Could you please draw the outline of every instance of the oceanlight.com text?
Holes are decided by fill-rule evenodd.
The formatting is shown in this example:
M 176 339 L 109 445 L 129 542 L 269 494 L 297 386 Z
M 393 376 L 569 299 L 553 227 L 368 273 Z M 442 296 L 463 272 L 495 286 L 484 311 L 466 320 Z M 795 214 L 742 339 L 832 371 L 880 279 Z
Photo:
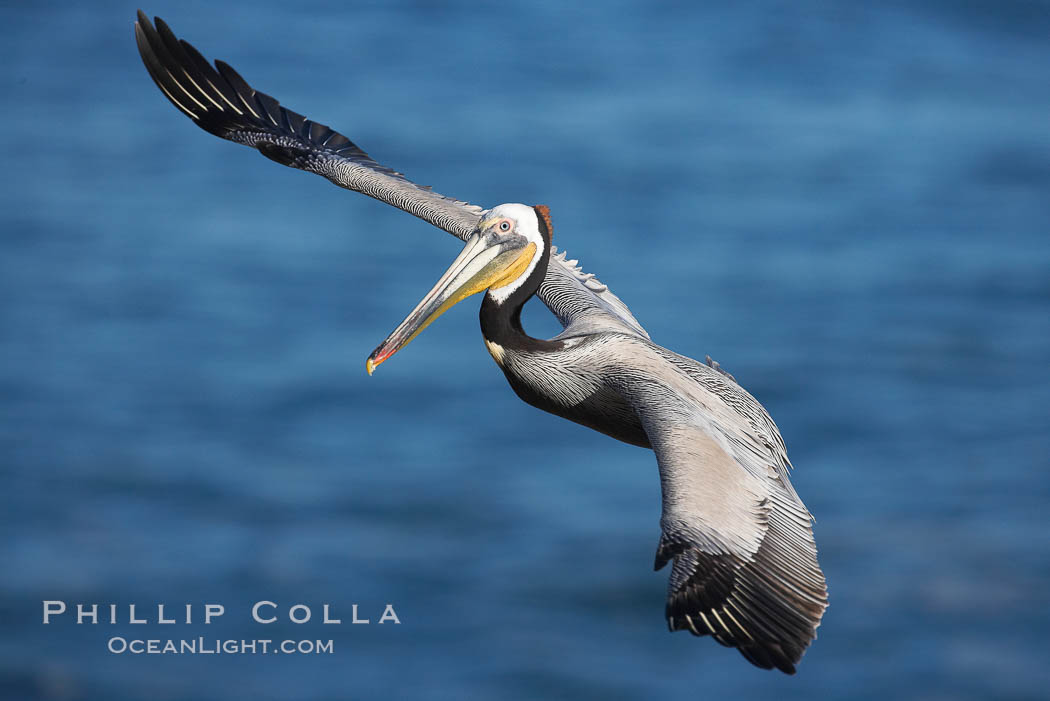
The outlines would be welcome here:
M 224 654 L 228 655 L 249 654 L 333 654 L 334 650 L 333 640 L 288 640 L 276 641 L 268 639 L 218 639 L 201 637 L 186 639 L 132 639 L 116 636 L 109 639 L 107 647 L 111 654 Z

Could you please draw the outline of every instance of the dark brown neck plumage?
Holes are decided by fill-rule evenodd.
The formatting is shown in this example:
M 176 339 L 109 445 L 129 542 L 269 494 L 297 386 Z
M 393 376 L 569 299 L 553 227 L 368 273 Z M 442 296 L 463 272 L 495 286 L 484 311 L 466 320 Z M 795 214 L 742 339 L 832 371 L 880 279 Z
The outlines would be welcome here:
M 480 312 L 480 322 L 484 338 L 505 348 L 527 349 L 544 347 L 551 342 L 527 336 L 521 325 L 521 312 L 525 304 L 536 292 L 545 277 L 550 258 L 551 244 L 551 232 L 549 224 L 549 212 L 542 205 L 536 207 L 539 229 L 544 245 L 540 259 L 524 282 L 502 302 L 497 302 L 489 293 L 485 293 Z

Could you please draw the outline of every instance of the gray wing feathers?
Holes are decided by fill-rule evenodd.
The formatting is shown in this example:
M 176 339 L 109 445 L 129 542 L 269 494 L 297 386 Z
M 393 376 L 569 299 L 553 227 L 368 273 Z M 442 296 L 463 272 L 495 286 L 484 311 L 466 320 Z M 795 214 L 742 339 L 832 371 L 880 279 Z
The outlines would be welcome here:
M 286 108 L 270 96 L 254 89 L 230 66 L 217 60 L 214 67 L 188 42 L 178 39 L 163 21 L 155 17 L 156 28 L 140 10 L 135 27 L 136 40 L 143 61 L 152 78 L 171 103 L 203 129 L 222 138 L 255 148 L 268 158 L 281 164 L 321 175 L 338 186 L 362 193 L 406 211 L 464 240 L 474 231 L 485 209 L 451 198 L 416 184 L 398 172 L 380 164 L 342 134 Z M 567 262 L 563 253 L 553 258 L 539 295 L 566 328 L 619 330 L 647 337 L 645 331 L 622 302 L 590 274 L 582 272 L 575 262 Z
M 619 331 L 649 339 L 648 334 L 621 300 L 591 274 L 583 273 L 576 260 L 567 260 L 566 252 L 553 248 L 546 276 L 537 294 L 555 315 L 566 330 L 558 338 L 565 338 L 604 331 Z
M 378 172 L 364 165 L 350 161 L 320 158 L 312 166 L 303 168 L 322 175 L 339 186 L 362 193 L 385 202 L 427 221 L 465 241 L 475 229 L 484 210 L 480 207 L 448 198 L 429 189 L 416 185 L 399 174 L 394 175 Z
M 655 561 L 657 570 L 673 560 L 666 611 L 670 630 L 688 630 L 697 635 L 710 635 L 724 645 L 736 647 L 754 664 L 790 673 L 814 637 L 827 602 L 825 581 L 817 560 L 810 515 L 778 466 L 781 455 L 755 427 L 749 406 L 756 401 L 712 368 L 700 366 L 723 384 L 700 383 L 681 371 L 665 354 L 670 353 L 650 343 L 630 341 L 628 354 L 648 356 L 630 360 L 616 380 L 623 396 L 634 406 L 658 459 L 663 493 L 662 533 Z M 631 371 L 644 362 L 645 374 Z
M 187 41 L 177 39 L 165 22 L 156 17 L 156 29 L 140 10 L 135 28 L 136 39 L 144 64 L 157 85 L 173 104 L 205 130 L 222 138 L 255 148 L 277 162 L 321 175 L 339 186 L 363 193 L 411 213 L 464 240 L 473 231 L 483 209 L 449 198 L 410 181 L 399 173 L 376 162 L 345 136 L 280 105 L 274 98 L 255 90 L 229 65 L 217 60 L 214 68 Z
M 771 456 L 772 462 L 782 485 L 796 501 L 801 502 L 789 479 L 791 465 L 782 436 L 769 414 L 755 398 L 737 383 L 736 379 L 708 356 L 704 364 L 655 345 L 655 350 L 679 370 L 730 405 L 750 429 L 753 440 L 760 442 L 763 455 Z

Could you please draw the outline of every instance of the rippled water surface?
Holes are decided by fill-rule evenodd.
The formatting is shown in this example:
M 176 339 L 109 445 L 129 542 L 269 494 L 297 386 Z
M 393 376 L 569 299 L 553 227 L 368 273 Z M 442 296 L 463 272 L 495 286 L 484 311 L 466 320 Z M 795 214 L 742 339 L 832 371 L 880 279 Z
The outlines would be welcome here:
M 488 206 L 509 200 L 551 205 L 557 242 L 622 296 L 658 343 L 697 358 L 712 354 L 767 406 L 783 432 L 796 468 L 793 482 L 811 509 L 832 603 L 796 678 L 754 669 L 734 651 L 664 629 L 665 572 L 651 572 L 660 511 L 654 456 L 535 410 L 517 400 L 480 342 L 475 300 L 464 302 L 369 379 L 363 361 L 460 250 L 455 240 L 404 214 L 200 132 L 161 97 L 140 63 L 132 38 L 133 4 L 5 4 L 0 235 L 0 688 L 8 699 L 544 698 L 1019 699 L 1045 695 L 1050 611 L 1050 543 L 1046 530 L 1050 429 L 1050 10 L 1045 3 L 838 3 L 702 9 L 609 3 L 587 10 L 533 2 L 497 6 L 327 3 L 306 12 L 294 3 L 158 3 L 144 8 L 288 106 L 345 132 L 378 159 L 443 192 Z M 110 636 L 333 639 L 336 654 L 305 656 L 110 655 L 105 645 Z M 210 625 L 40 624 L 44 599 L 142 605 L 222 602 L 227 614 Z M 310 624 L 252 624 L 248 608 L 258 600 L 313 606 Z M 557 326 L 535 302 L 525 327 L 549 336 Z M 401 626 L 376 623 L 385 603 L 394 603 Z M 324 602 L 344 625 L 317 623 Z M 350 625 L 353 603 L 372 624 Z

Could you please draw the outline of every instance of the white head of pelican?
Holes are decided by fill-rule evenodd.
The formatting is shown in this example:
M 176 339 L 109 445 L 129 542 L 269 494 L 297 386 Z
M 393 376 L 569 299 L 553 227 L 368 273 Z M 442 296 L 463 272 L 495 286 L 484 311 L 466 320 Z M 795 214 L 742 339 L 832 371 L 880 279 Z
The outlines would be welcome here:
M 367 359 L 366 368 L 370 375 L 379 365 L 412 340 L 440 315 L 459 302 L 477 293 L 486 292 L 486 303 L 483 307 L 483 329 L 493 325 L 486 322 L 486 308 L 493 315 L 509 319 L 519 313 L 521 307 L 538 289 L 545 275 L 551 244 L 549 210 L 544 206 L 530 207 L 512 202 L 495 207 L 481 220 L 460 254 L 435 285 L 397 328 Z M 486 341 L 499 347 L 498 340 L 485 335 Z

